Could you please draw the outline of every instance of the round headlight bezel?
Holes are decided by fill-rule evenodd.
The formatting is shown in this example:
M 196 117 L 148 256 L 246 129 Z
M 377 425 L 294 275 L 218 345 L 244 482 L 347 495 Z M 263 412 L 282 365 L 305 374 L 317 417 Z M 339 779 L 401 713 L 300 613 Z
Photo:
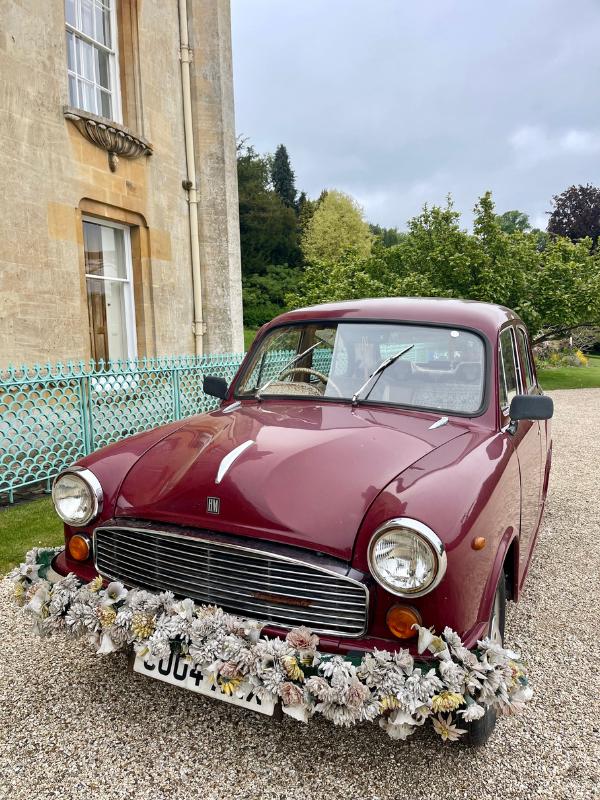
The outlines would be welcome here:
M 371 538 L 368 550 L 368 563 L 371 574 L 380 586 L 393 595 L 404 598 L 417 598 L 428 594 L 436 588 L 444 577 L 447 566 L 447 559 L 444 544 L 434 531 L 425 524 L 410 518 L 395 518 L 388 521 L 378 528 Z M 377 570 L 373 557 L 374 549 L 378 541 L 387 534 L 397 529 L 402 529 L 421 539 L 429 548 L 434 557 L 437 568 L 432 578 L 425 585 L 413 590 L 402 590 L 387 581 Z
M 83 467 L 74 466 L 61 472 L 55 479 L 52 486 L 52 498 L 55 510 L 58 515 L 65 523 L 71 527 L 84 527 L 94 520 L 102 512 L 103 500 L 103 491 L 100 483 L 94 474 L 89 470 Z M 88 488 L 91 504 L 89 513 L 82 520 L 74 520 L 60 512 L 56 497 L 56 488 L 60 480 L 68 475 L 72 475 L 81 480 Z

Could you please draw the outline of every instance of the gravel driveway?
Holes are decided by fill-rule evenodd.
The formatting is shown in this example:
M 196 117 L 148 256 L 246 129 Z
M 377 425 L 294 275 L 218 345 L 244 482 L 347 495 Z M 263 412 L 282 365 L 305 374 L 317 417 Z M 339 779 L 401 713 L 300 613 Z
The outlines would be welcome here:
M 502 719 L 487 746 L 476 753 L 458 745 L 443 745 L 435 735 L 421 729 L 406 743 L 392 741 L 374 724 L 350 730 L 335 728 L 320 718 L 306 726 L 287 719 L 282 724 L 128 673 L 123 655 L 100 659 L 77 643 L 65 643 L 62 637 L 40 640 L 32 637 L 21 614 L 13 606 L 6 580 L 0 586 L 0 798 L 39 800 L 46 798 L 125 798 L 231 800 L 344 797 L 377 799 L 516 798 L 600 798 L 600 689 L 599 646 L 600 614 L 600 390 L 555 391 L 554 464 L 547 514 L 524 595 L 518 606 L 509 605 L 507 637 L 511 646 L 522 643 L 536 697 L 522 717 Z

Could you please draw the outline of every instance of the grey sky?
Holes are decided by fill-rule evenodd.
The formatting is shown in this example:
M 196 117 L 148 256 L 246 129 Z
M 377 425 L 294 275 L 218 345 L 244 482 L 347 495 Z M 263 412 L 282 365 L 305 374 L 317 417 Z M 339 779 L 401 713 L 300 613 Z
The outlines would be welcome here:
M 399 228 L 427 202 L 441 203 L 449 191 L 468 223 L 475 199 L 488 188 L 493 191 L 498 211 L 517 208 L 528 213 L 534 223 L 544 227 L 551 196 L 573 183 L 600 183 L 600 1 L 592 0 L 366 0 L 231 0 L 237 129 L 261 152 L 273 151 L 280 142 L 287 144 L 299 187 L 315 197 L 324 187 L 343 189 L 359 199 L 370 221 Z

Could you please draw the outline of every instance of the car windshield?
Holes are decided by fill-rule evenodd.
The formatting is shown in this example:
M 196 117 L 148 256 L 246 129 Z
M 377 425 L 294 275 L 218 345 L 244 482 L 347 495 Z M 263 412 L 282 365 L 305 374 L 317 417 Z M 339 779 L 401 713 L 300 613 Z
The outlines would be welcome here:
M 369 382 L 367 389 L 360 393 L 359 403 L 368 392 L 368 402 L 381 403 L 467 414 L 476 413 L 482 405 L 484 378 L 484 347 L 482 339 L 476 334 L 457 328 L 395 323 L 324 323 L 313 322 L 276 328 L 265 335 L 239 379 L 235 393 L 237 397 L 257 396 L 265 400 L 274 396 L 327 398 L 351 402 L 353 397 L 387 358 L 403 353 Z

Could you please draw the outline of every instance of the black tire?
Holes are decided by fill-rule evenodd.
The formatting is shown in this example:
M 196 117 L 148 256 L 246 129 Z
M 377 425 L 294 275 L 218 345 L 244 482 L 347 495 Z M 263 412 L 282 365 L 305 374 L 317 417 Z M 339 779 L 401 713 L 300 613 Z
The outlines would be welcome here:
M 495 727 L 497 719 L 497 714 L 495 710 L 488 708 L 483 717 L 466 724 L 467 733 L 463 736 L 463 742 L 470 747 L 479 747 L 484 745 L 489 738 Z M 496 590 L 488 634 L 490 634 L 493 622 L 493 617 L 494 609 L 498 602 L 498 625 L 501 642 L 504 641 L 506 609 L 506 575 L 502 573 Z

